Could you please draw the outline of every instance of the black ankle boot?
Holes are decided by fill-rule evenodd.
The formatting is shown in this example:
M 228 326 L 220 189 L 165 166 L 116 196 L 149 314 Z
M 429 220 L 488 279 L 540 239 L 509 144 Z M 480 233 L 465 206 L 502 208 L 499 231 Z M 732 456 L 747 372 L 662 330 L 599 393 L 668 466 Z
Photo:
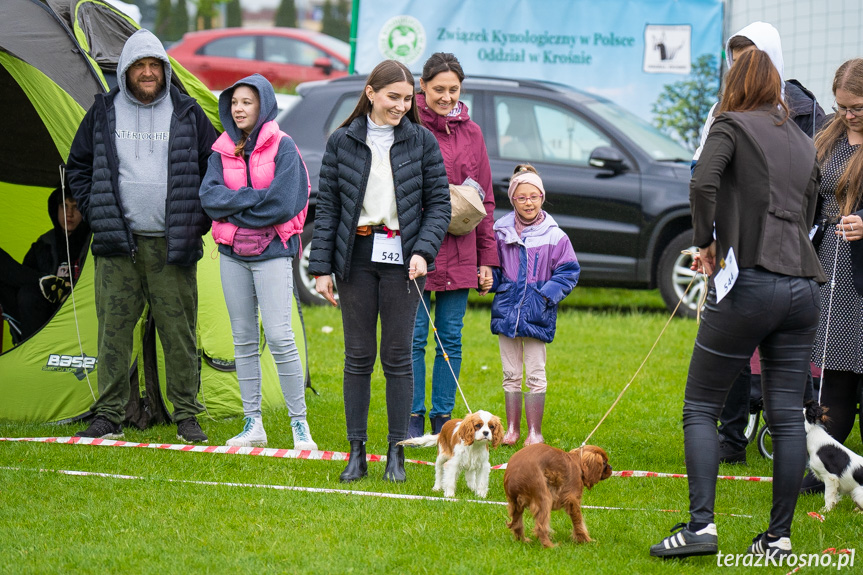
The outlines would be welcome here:
M 355 481 L 367 476 L 367 465 L 365 445 L 363 441 L 359 440 L 351 440 L 350 445 L 349 461 L 346 468 L 340 475 L 339 480 L 346 483 Z
M 431 419 L 432 431 L 433 434 L 439 434 L 444 424 L 451 419 L 451 415 L 447 414 L 448 415 L 438 415 Z
M 404 447 L 390 442 L 387 456 L 386 468 L 383 479 L 387 481 L 398 482 L 404 482 L 406 478 L 404 466 Z

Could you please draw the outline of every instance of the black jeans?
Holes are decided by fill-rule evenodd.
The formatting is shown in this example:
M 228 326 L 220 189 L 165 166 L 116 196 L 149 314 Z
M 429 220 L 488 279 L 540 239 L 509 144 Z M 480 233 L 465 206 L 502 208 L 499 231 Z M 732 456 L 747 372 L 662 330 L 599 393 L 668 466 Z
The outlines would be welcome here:
M 753 375 L 748 363 L 735 380 L 728 394 L 720 417 L 718 430 L 720 439 L 738 449 L 746 449 L 748 441 L 745 435 L 745 431 L 750 413 L 750 402 L 759 400 L 762 396 L 760 375 Z M 804 395 L 804 403 L 814 397 L 814 383 L 810 370 L 807 374 L 807 380 Z
M 381 330 L 380 358 L 386 380 L 386 398 L 388 421 L 388 443 L 394 443 L 406 439 L 413 393 L 412 339 L 419 298 L 425 283 L 425 278 L 418 278 L 419 289 L 406 277 L 404 265 L 371 262 L 373 239 L 372 235 L 355 237 L 350 266 L 350 278 L 338 282 L 345 344 L 345 361 L 343 387 L 347 433 L 347 439 L 367 441 L 368 413 L 370 404 L 371 378 L 377 354 L 377 321 L 380 316 Z
M 683 411 L 684 441 L 690 496 L 691 520 L 697 523 L 712 523 L 718 468 L 718 436 L 716 423 L 733 382 L 758 345 L 761 352 L 765 412 L 770 424 L 774 451 L 773 500 L 769 531 L 774 536 L 790 536 L 790 527 L 807 457 L 802 411 L 804 390 L 820 309 L 818 285 L 812 280 L 775 274 L 759 268 L 742 269 L 732 291 L 718 305 L 713 287 L 710 292 L 695 343 L 686 386 Z

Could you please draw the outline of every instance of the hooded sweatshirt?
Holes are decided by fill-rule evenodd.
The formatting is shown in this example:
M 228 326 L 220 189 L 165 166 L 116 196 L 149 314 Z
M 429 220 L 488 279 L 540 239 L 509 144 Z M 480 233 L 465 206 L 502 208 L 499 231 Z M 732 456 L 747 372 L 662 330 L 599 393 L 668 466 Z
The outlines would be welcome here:
M 808 135 L 813 138 L 815 134 L 824 122 L 825 114 L 811 93 L 794 80 L 786 82 L 784 74 L 784 61 L 782 53 L 781 40 L 777 29 L 768 23 L 758 21 L 747 25 L 738 32 L 729 37 L 725 46 L 726 63 L 730 69 L 733 64 L 733 56 L 729 47 L 731 39 L 738 36 L 747 38 L 760 50 L 766 53 L 779 73 L 782 84 L 782 97 L 789 109 L 791 119 Z M 701 132 L 700 144 L 693 158 L 693 168 L 699 158 L 715 117 L 715 113 L 718 103 L 711 108 Z
M 258 141 L 264 125 L 273 122 L 278 112 L 274 90 L 269 81 L 258 73 L 240 80 L 219 95 L 219 115 L 226 132 L 234 144 L 240 141 L 242 133 L 234 121 L 231 112 L 231 101 L 236 87 L 243 85 L 254 87 L 260 100 L 259 117 L 244 146 L 244 161 L 246 165 L 246 186 L 236 190 L 225 185 L 221 153 L 215 153 L 210 156 L 207 171 L 200 188 L 200 196 L 203 208 L 213 220 L 225 220 L 241 228 L 254 229 L 263 228 L 290 221 L 307 206 L 309 195 L 309 180 L 305 165 L 293 140 L 285 134 L 278 141 L 278 149 L 275 155 L 274 177 L 267 188 L 259 189 L 252 187 L 249 171 L 249 157 L 256 148 L 274 145 L 274 140 L 278 135 L 278 126 L 263 131 L 269 135 Z M 299 249 L 299 237 L 293 236 L 286 242 L 272 240 L 262 254 L 255 256 L 240 256 L 234 253 L 230 245 L 219 244 L 219 252 L 245 261 L 256 261 L 275 258 L 297 256 Z
M 160 41 L 148 30 L 141 29 L 134 33 L 126 42 L 119 58 L 117 76 L 119 93 L 114 102 L 116 121 L 114 134 L 119 166 L 119 192 L 124 215 L 132 232 L 139 235 L 160 237 L 165 235 L 165 216 L 168 186 L 167 168 L 169 157 L 170 124 L 173 111 L 173 105 L 168 88 L 171 82 L 171 64 Z M 150 104 L 144 104 L 138 100 L 127 85 L 127 71 L 137 60 L 151 56 L 162 61 L 165 87 Z
M 29 249 L 23 261 L 23 265 L 37 271 L 39 276 L 46 275 L 56 275 L 60 277 L 69 277 L 70 272 L 73 280 L 77 280 L 80 270 L 80 264 L 85 254 L 83 249 L 87 246 L 90 230 L 86 222 L 81 221 L 72 233 L 68 235 L 68 250 L 71 257 L 71 266 L 67 257 L 66 234 L 58 219 L 58 211 L 63 202 L 61 189 L 57 188 L 51 193 L 48 199 L 48 214 L 53 225 L 52 229 L 43 234 Z

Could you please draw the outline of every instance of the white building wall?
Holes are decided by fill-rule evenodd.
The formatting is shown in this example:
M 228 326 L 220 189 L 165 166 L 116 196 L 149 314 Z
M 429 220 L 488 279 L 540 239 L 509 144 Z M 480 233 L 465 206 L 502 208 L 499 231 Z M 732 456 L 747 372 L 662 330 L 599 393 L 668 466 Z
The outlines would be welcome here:
M 797 79 L 812 92 L 828 114 L 833 103 L 832 82 L 835 71 L 846 60 L 863 56 L 863 0 L 726 0 L 726 38 L 753 21 L 765 21 L 775 26 L 780 33 L 784 58 L 785 79 Z

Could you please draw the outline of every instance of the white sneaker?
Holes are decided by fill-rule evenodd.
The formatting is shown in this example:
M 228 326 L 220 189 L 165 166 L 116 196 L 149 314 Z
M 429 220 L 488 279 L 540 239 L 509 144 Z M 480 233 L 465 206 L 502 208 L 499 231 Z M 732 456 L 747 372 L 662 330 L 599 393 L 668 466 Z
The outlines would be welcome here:
M 316 444 L 312 438 L 308 422 L 304 420 L 294 420 L 291 424 L 293 434 L 294 448 L 296 450 L 306 450 L 315 451 L 318 449 Z
M 226 441 L 226 445 L 230 446 L 251 447 L 266 447 L 267 443 L 267 436 L 262 423 L 262 418 L 245 417 L 244 422 L 244 428 L 239 434 Z

